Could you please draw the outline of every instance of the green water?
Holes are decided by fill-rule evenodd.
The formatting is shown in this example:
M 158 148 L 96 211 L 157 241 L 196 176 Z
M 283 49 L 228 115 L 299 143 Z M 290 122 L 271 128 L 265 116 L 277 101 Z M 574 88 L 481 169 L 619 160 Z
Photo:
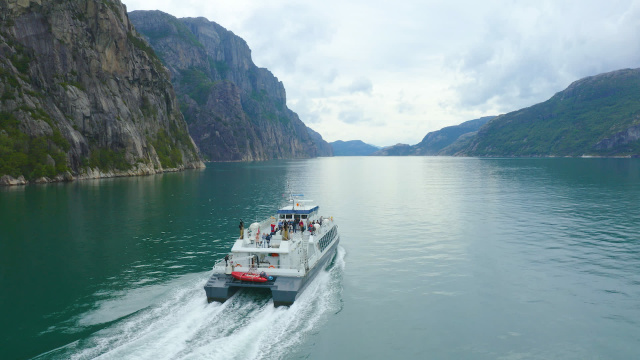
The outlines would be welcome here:
M 368 158 L 357 157 L 250 163 L 209 164 L 206 170 L 151 176 L 0 189 L 0 358 L 115 358 L 286 358 L 453 358 L 476 359 L 519 358 L 631 359 L 640 355 L 640 176 L 640 162 L 636 159 L 469 159 L 418 157 L 400 158 Z M 340 226 L 341 246 L 335 259 L 293 307 L 274 309 L 266 293 L 241 292 L 225 304 L 207 304 L 202 287 L 215 260 L 229 251 L 240 217 L 246 222 L 267 217 L 281 204 L 287 183 L 319 204 L 323 213 L 334 217 Z

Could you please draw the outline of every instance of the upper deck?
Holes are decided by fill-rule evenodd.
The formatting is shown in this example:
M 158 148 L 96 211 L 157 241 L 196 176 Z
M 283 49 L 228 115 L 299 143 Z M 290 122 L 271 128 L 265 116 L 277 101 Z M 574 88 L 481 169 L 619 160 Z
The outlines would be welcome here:
M 292 195 L 290 200 L 289 200 L 291 204 L 281 208 L 277 210 L 278 219 L 283 220 L 292 220 L 294 219 L 298 221 L 303 220 L 303 221 L 315 219 L 318 216 L 319 206 L 312 204 L 310 204 L 311 200 L 304 200 L 296 199 L 297 196 L 302 197 L 301 193 L 296 195 Z

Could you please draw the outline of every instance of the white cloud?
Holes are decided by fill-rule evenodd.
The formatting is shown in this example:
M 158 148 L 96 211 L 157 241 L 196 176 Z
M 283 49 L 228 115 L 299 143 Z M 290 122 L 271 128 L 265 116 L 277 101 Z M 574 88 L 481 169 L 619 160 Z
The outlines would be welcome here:
M 363 77 L 358 78 L 353 80 L 345 89 L 348 93 L 356 93 L 371 94 L 373 89 L 373 85 L 371 81 L 367 78 Z
M 414 144 L 420 141 L 427 132 L 482 116 L 514 110 L 543 101 L 582 77 L 623 68 L 640 66 L 640 43 L 636 40 L 640 29 L 640 5 L 634 0 L 569 0 L 565 1 L 531 0 L 514 2 L 494 0 L 476 1 L 343 1 L 331 0 L 308 2 L 277 0 L 262 2 L 247 0 L 221 1 L 179 0 L 124 0 L 130 9 L 159 9 L 179 17 L 202 16 L 218 23 L 246 40 L 251 49 L 254 63 L 271 71 L 285 84 L 289 107 L 329 141 L 356 139 L 378 145 L 387 145 L 399 142 Z

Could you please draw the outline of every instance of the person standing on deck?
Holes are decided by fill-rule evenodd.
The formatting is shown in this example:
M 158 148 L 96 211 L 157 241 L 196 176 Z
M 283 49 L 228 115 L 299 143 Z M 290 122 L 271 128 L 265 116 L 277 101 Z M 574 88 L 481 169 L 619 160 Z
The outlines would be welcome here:
M 244 224 L 241 218 L 240 221 L 239 226 L 240 234 L 240 238 L 241 240 L 244 236 Z

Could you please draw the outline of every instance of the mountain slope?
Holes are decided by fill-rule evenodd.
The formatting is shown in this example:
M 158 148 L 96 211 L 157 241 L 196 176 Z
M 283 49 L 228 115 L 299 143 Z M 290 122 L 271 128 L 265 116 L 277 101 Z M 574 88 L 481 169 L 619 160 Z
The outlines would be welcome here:
M 70 0 L 66 1 L 6 0 L 0 2 L 0 102 L 0 184 L 21 184 L 28 180 L 42 182 L 64 179 L 143 174 L 203 166 L 179 109 L 167 72 L 155 55 L 129 22 L 125 7 L 117 0 Z
M 379 150 L 379 148 L 372 145 L 367 144 L 359 140 L 343 141 L 340 140 L 330 143 L 333 149 L 334 156 L 365 156 L 370 155 Z
M 268 70 L 255 66 L 251 58 L 251 52 L 245 41 L 219 25 L 204 18 L 187 18 L 179 19 L 159 11 L 135 11 L 128 14 L 137 29 L 147 37 L 151 45 L 170 71 L 179 100 L 181 109 L 189 125 L 189 131 L 205 156 L 213 161 L 246 160 L 262 160 L 284 158 L 303 158 L 332 155 L 331 147 L 316 133 L 309 130 L 293 111 L 287 109 L 285 90 L 281 82 Z
M 460 150 L 460 148 L 465 148 L 469 141 L 481 127 L 489 121 L 495 116 L 490 116 L 464 122 L 458 125 L 446 127 L 436 131 L 430 132 L 425 136 L 421 142 L 415 145 L 402 144 L 398 144 L 384 148 L 372 154 L 375 156 L 415 156 L 452 155 Z
M 542 103 L 497 117 L 484 126 L 466 148 L 459 152 L 459 155 L 480 156 L 581 156 L 586 155 L 609 156 L 636 156 L 640 154 L 640 69 L 625 69 L 585 78 L 571 84 L 568 88 Z
M 479 130 L 482 126 L 495 117 L 496 116 L 486 116 L 478 119 L 467 121 L 455 126 L 451 126 L 443 128 L 437 131 L 431 132 L 426 135 L 421 142 L 415 145 L 414 148 L 413 154 L 418 155 L 441 155 L 441 151 L 452 144 L 464 134 L 473 133 Z
M 373 153 L 372 156 L 405 156 L 414 155 L 414 146 L 407 144 L 399 143 L 394 145 L 385 147 Z

